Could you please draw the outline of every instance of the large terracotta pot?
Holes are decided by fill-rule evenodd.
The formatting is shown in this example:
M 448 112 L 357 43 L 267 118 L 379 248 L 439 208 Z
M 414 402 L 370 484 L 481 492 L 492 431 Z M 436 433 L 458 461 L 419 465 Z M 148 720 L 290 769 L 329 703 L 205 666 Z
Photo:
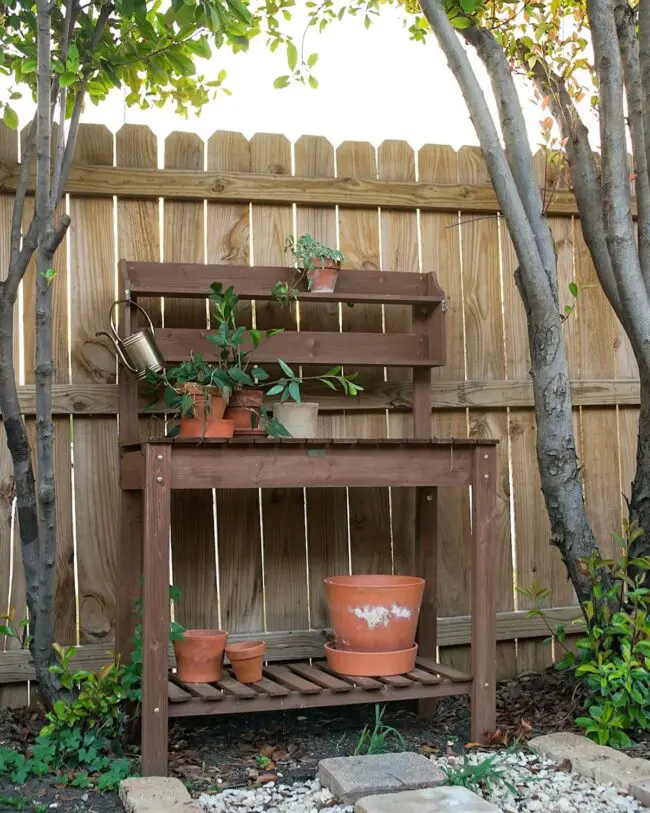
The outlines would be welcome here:
M 258 410 L 262 403 L 264 393 L 260 390 L 240 390 L 234 392 L 231 397 L 224 416 L 228 419 L 234 421 L 235 427 L 235 433 L 244 432 L 249 432 L 253 427 L 253 420 L 254 414 L 252 410 Z
M 385 652 L 409 650 L 414 644 L 425 580 L 417 577 L 382 575 L 331 576 L 324 580 L 331 621 L 334 632 L 336 649 L 361 652 Z
M 226 649 L 226 653 L 231 664 L 236 677 L 239 682 L 246 684 L 250 684 L 255 683 L 261 680 L 263 675 L 263 661 L 266 648 L 265 642 L 261 640 L 255 641 L 244 641 L 231 644 Z
M 182 640 L 177 640 L 173 642 L 177 665 L 177 675 L 180 680 L 187 683 L 210 683 L 221 679 L 224 653 L 228 634 L 222 631 L 208 630 L 186 630 Z

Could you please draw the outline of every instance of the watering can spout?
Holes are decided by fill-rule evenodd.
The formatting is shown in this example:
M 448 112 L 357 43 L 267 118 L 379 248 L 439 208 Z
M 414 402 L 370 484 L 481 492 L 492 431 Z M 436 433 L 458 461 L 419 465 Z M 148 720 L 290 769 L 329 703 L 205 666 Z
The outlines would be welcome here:
M 155 341 L 155 332 L 153 324 L 147 312 L 133 300 L 119 300 L 113 303 L 110 312 L 110 324 L 111 334 L 104 331 L 96 333 L 96 336 L 106 336 L 110 339 L 121 362 L 141 380 L 145 379 L 148 371 L 159 373 L 163 370 L 165 361 Z M 132 305 L 142 312 L 146 318 L 148 326 L 123 339 L 119 336 L 114 320 L 115 307 L 121 304 Z

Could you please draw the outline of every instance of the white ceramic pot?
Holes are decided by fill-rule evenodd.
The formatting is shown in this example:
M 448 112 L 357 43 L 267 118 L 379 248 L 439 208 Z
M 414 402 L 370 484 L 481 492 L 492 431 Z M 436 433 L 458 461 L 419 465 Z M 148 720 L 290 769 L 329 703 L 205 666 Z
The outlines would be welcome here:
M 286 402 L 284 403 L 278 403 L 273 405 L 274 416 L 286 429 L 292 437 L 299 438 L 314 438 L 318 437 L 318 403 L 304 402 L 299 404 L 294 402 Z

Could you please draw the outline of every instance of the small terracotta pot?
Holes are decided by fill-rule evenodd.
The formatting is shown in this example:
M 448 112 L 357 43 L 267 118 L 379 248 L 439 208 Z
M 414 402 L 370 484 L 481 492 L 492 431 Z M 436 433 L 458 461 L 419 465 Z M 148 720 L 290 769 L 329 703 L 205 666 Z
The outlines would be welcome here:
M 194 417 L 202 420 L 206 413 L 206 404 L 208 400 L 204 394 L 205 388 L 200 385 L 193 383 L 188 383 L 184 385 L 184 390 L 193 396 L 194 408 Z M 207 389 L 210 395 L 210 401 L 208 409 L 208 416 L 217 419 L 223 419 L 227 405 L 227 401 L 221 394 L 219 388 L 210 385 Z
M 255 683 L 262 679 L 263 660 L 266 647 L 265 641 L 243 641 L 229 645 L 226 649 L 226 654 L 229 659 L 236 677 L 239 682 L 246 684 Z
M 179 428 L 178 437 L 187 438 L 233 438 L 235 427 L 234 421 L 225 419 L 218 419 L 210 415 L 206 417 L 205 421 L 201 418 L 185 418 L 179 419 Z
M 173 644 L 177 663 L 177 675 L 180 680 L 187 683 L 208 683 L 220 680 L 222 676 L 223 657 L 228 635 L 227 632 L 211 630 L 186 630 L 182 640 L 175 640 Z
M 362 652 L 339 650 L 329 642 L 324 645 L 328 666 L 334 671 L 342 675 L 376 677 L 386 677 L 403 674 L 412 671 L 415 667 L 418 645 L 416 644 L 407 649 L 389 652 Z
M 259 409 L 263 399 L 263 391 L 259 390 L 242 390 L 234 392 L 230 399 L 228 406 L 225 412 L 225 417 L 235 422 L 235 432 L 239 434 L 238 430 L 251 430 L 253 428 L 253 422 L 254 414 L 252 409 Z
M 312 292 L 334 292 L 340 269 L 340 263 L 336 263 L 321 265 L 321 261 L 313 260 L 316 267 L 308 273 L 310 282 L 309 289 Z
M 382 575 L 331 576 L 324 580 L 327 599 L 337 649 L 362 652 L 390 652 L 410 649 L 414 643 L 425 581 L 419 577 Z

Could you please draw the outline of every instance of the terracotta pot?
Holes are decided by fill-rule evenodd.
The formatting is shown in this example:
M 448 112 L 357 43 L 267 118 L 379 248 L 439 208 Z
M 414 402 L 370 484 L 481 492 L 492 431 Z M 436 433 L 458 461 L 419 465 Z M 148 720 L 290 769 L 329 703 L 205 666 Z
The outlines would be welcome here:
M 425 581 L 419 577 L 382 575 L 331 576 L 324 580 L 327 599 L 337 649 L 362 652 L 390 652 L 410 649 L 414 643 Z
M 220 680 L 222 676 L 223 657 L 228 634 L 222 631 L 208 630 L 185 630 L 184 639 L 173 641 L 177 664 L 177 675 L 180 680 L 187 683 L 208 683 Z
M 235 425 L 233 420 L 218 419 L 210 415 L 204 420 L 201 418 L 185 418 L 179 419 L 179 428 L 178 437 L 187 438 L 232 438 L 234 434 Z
M 264 641 L 259 640 L 257 641 L 245 641 L 232 644 L 226 648 L 226 653 L 229 659 L 236 677 L 239 682 L 246 684 L 256 683 L 262 679 L 263 661 L 266 645 Z
M 206 415 L 206 407 L 207 399 L 205 395 L 205 388 L 197 384 L 191 383 L 186 383 L 183 388 L 187 392 L 192 394 L 194 405 L 194 418 L 201 419 Z M 207 388 L 210 395 L 210 401 L 208 409 L 208 416 L 217 419 L 223 419 L 227 404 L 226 399 L 221 395 L 220 391 L 217 387 L 211 386 Z
M 363 652 L 340 650 L 328 642 L 324 645 L 328 666 L 334 671 L 342 675 L 376 677 L 386 677 L 403 674 L 412 671 L 415 667 L 418 644 L 406 649 L 389 652 Z
M 238 430 L 249 430 L 253 428 L 254 413 L 250 409 L 259 409 L 263 399 L 263 391 L 259 390 L 242 390 L 234 392 L 230 399 L 228 406 L 225 412 L 225 417 L 235 422 L 235 432 L 238 433 Z
M 318 436 L 318 403 L 304 402 L 300 403 L 290 402 L 273 404 L 274 417 L 282 424 L 292 437 L 299 438 L 314 438 Z
M 313 259 L 316 266 L 308 275 L 310 282 L 309 290 L 312 292 L 334 292 L 340 268 L 340 263 L 321 265 L 321 261 Z

